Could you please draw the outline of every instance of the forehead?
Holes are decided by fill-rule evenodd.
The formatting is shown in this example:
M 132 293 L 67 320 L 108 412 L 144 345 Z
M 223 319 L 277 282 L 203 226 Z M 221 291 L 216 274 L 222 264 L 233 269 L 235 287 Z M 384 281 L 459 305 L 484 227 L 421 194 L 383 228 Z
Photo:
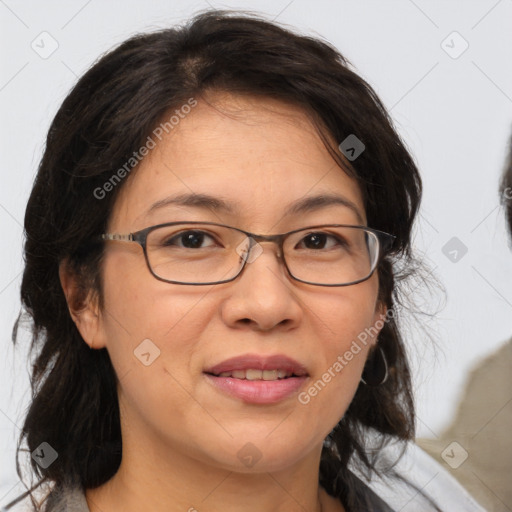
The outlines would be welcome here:
M 116 202 L 110 224 L 133 230 L 167 220 L 165 215 L 198 215 L 201 208 L 216 220 L 235 222 L 241 227 L 268 229 L 287 217 L 305 215 L 308 209 L 296 207 L 315 195 L 316 212 L 323 207 L 337 210 L 340 222 L 364 224 L 365 214 L 360 190 L 356 181 L 341 170 L 324 145 L 311 121 L 303 111 L 296 107 L 276 100 L 223 94 L 201 100 L 169 130 L 161 135 L 161 140 L 154 136 L 155 145 L 124 184 Z M 187 195 L 189 200 L 173 201 L 178 196 L 183 200 Z M 335 195 L 343 201 L 332 200 Z

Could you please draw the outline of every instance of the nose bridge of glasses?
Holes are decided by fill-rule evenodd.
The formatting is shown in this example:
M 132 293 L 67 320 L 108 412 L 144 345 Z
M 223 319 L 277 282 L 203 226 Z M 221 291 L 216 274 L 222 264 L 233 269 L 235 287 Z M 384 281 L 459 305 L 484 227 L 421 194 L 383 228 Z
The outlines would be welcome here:
M 282 258 L 283 254 L 282 247 L 282 242 L 285 235 L 280 234 L 272 235 L 261 235 L 248 233 L 247 236 L 250 242 L 250 250 L 254 250 L 254 248 L 263 243 L 271 243 L 277 245 L 277 254 L 278 258 Z M 261 247 L 260 251 L 261 253 L 263 249 Z

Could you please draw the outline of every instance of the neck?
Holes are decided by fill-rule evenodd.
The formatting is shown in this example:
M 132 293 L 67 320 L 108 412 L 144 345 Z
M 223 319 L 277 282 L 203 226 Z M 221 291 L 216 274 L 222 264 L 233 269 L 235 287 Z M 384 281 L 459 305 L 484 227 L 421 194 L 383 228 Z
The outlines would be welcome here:
M 163 450 L 158 455 L 145 450 L 144 456 L 137 450 L 126 450 L 123 445 L 123 460 L 117 473 L 107 482 L 98 488 L 86 491 L 86 498 L 91 512 L 120 511 L 127 512 L 145 510 L 156 512 L 203 512 L 233 512 L 241 510 L 245 512 L 326 512 L 343 508 L 331 508 L 333 499 L 318 485 L 319 448 L 291 467 L 275 471 L 255 473 L 240 473 L 206 464 L 176 452 L 162 456 Z M 331 504 L 324 510 L 323 502 Z

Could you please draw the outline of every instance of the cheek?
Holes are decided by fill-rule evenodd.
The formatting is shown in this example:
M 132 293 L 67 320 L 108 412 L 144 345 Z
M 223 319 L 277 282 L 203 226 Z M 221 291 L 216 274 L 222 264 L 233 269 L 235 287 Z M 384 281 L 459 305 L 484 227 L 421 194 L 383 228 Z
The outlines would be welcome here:
M 184 375 L 189 368 L 195 343 L 210 319 L 200 300 L 207 290 L 200 294 L 195 290 L 158 281 L 148 271 L 141 253 L 137 258 L 129 254 L 115 254 L 116 257 L 106 258 L 104 269 L 104 292 L 105 306 L 100 327 L 110 356 L 118 376 L 154 365 L 169 369 L 173 373 L 178 370 Z M 163 373 L 159 378 L 166 378 Z
M 211 308 L 206 309 L 202 298 L 207 289 L 198 294 L 197 290 L 188 290 L 184 287 L 160 282 L 152 277 L 144 266 L 140 271 L 122 272 L 118 261 L 110 266 L 106 265 L 106 274 L 110 277 L 105 282 L 105 311 L 102 325 L 107 343 L 107 349 L 119 381 L 119 395 L 125 421 L 137 426 L 140 417 L 145 418 L 163 433 L 169 430 L 179 431 L 188 417 L 201 414 L 201 406 L 191 398 L 197 364 L 198 341 L 211 319 Z
M 196 290 L 188 290 L 184 286 L 161 282 L 151 274 L 145 262 L 141 247 L 135 244 L 130 244 L 130 249 L 122 251 L 113 249 L 105 260 L 104 267 L 104 284 L 107 327 L 117 332 L 125 331 L 135 341 L 139 338 L 153 337 L 161 339 L 164 334 L 178 327 L 182 329 L 191 323 L 184 319 L 194 307 L 200 296 Z
M 377 309 L 377 281 L 373 279 L 359 284 L 316 300 L 315 315 L 311 318 L 318 318 L 317 327 L 322 330 L 322 334 L 329 351 L 344 352 L 352 347 L 353 342 L 361 346 L 361 350 L 353 350 L 359 354 L 365 353 L 373 342 L 377 331 L 375 327 L 380 315 Z
M 376 340 L 382 321 L 377 321 L 381 317 L 375 310 L 377 292 L 374 283 L 368 282 L 366 286 L 361 286 L 356 290 L 357 285 L 348 293 L 339 294 L 316 302 L 316 308 L 310 318 L 314 319 L 314 330 L 319 334 L 316 347 L 319 364 L 315 367 L 314 378 L 299 400 L 304 405 L 315 402 L 315 407 L 328 410 L 335 424 L 346 410 L 357 389 L 369 350 Z

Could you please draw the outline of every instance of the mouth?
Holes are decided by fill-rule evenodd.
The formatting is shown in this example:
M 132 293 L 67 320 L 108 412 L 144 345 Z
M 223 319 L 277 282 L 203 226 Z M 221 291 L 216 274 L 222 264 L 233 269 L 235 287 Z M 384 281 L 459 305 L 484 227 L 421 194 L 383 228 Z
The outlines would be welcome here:
M 211 384 L 218 390 L 232 398 L 237 398 L 247 403 L 260 404 L 271 404 L 279 402 L 289 397 L 300 389 L 308 378 L 309 374 L 304 366 L 293 359 L 283 355 L 265 356 L 248 354 L 231 358 L 203 371 Z
M 294 359 L 283 354 L 266 355 L 254 354 L 243 354 L 243 355 L 232 357 L 204 370 L 204 373 L 219 377 L 231 377 L 239 379 L 252 380 L 275 380 L 293 377 L 302 377 L 308 375 L 306 367 Z
M 299 374 L 282 369 L 263 370 L 255 369 L 248 369 L 244 370 L 225 371 L 218 373 L 204 372 L 215 377 L 229 377 L 242 380 L 256 381 L 258 380 L 269 381 L 273 381 L 291 378 L 294 377 L 302 377 L 306 375 L 303 373 Z

